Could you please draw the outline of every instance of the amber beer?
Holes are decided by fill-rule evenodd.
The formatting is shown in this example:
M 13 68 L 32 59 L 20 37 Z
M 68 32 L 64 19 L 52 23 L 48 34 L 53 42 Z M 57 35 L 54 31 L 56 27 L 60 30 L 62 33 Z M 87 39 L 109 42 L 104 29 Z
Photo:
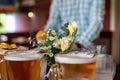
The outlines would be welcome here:
M 8 80 L 40 80 L 41 63 L 41 59 L 42 61 L 41 56 L 41 55 L 37 53 L 19 53 L 15 54 L 15 53 L 13 54 L 9 54 L 4 57 L 6 64 L 8 76 Z
M 6 67 L 6 63 L 5 62 L 1 62 L 0 65 L 0 79 L 4 80 L 8 80 L 7 79 Z M 4 52 L 0 51 L 0 60 L 4 58 Z M 1 75 L 2 74 L 4 75 Z
M 95 69 L 96 65 L 96 60 L 95 56 L 94 58 L 83 57 L 76 55 L 78 56 L 74 55 L 67 55 L 69 54 L 65 55 L 66 54 L 62 55 L 59 55 L 55 56 L 55 61 L 60 64 L 60 69 L 58 71 L 58 78 L 61 80 L 94 80 Z

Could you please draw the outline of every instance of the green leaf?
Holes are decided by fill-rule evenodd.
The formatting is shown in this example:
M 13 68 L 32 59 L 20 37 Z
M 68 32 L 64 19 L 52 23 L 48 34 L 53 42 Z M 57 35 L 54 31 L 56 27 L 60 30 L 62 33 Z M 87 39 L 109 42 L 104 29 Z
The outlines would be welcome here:
M 69 23 L 65 23 L 64 26 L 67 27 L 68 27 Z
M 55 62 L 55 57 L 54 59 L 55 55 L 52 57 L 51 57 L 48 55 L 44 55 L 44 57 L 47 61 L 48 62 L 48 66 L 50 66 L 54 64 Z
M 63 29 L 63 34 L 60 35 L 60 39 L 62 37 L 64 37 L 69 35 L 68 25 L 70 24 L 67 23 L 65 24 L 63 25 L 65 26 L 61 26 L 62 31 Z
M 52 41 L 47 38 L 45 44 L 47 46 L 51 46 L 53 43 L 53 41 Z
M 58 49 L 54 47 L 51 48 L 53 54 L 54 53 L 55 54 L 60 52 L 61 50 L 62 49 Z

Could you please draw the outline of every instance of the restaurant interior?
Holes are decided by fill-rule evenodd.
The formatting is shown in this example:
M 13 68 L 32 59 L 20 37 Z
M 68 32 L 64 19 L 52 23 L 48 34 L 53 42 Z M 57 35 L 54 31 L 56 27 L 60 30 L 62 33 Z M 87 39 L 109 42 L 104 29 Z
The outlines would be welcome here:
M 11 44 L 11 43 L 15 43 L 15 44 L 27 47 L 31 48 L 30 47 L 30 46 L 28 38 L 34 36 L 39 30 L 43 30 L 46 23 L 49 17 L 49 14 L 50 6 L 52 2 L 52 0 L 0 0 L 0 43 L 5 42 Z M 120 74 L 120 26 L 119 28 L 120 24 L 120 4 L 119 6 L 120 0 L 104 0 L 106 1 L 105 6 L 105 12 L 103 26 L 104 26 L 102 31 L 100 34 L 99 38 L 98 38 L 93 42 L 97 45 L 106 45 L 107 47 L 107 53 L 105 54 L 109 54 L 113 55 L 115 63 L 116 63 L 116 73 Z M 120 80 L 120 76 L 119 74 L 119 79 L 114 79 L 116 80 Z

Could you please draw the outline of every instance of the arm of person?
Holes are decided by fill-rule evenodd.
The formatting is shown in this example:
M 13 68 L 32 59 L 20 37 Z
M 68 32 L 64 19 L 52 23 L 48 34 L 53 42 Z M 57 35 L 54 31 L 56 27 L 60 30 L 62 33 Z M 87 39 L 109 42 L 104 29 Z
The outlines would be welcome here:
M 97 38 L 102 30 L 103 26 L 103 20 L 104 10 L 104 6 L 105 0 L 93 0 L 92 3 L 90 10 L 89 21 L 89 25 L 85 25 L 90 27 L 87 28 L 89 29 L 86 29 L 82 35 L 82 36 L 79 37 L 81 38 L 78 38 L 81 44 L 84 44 L 82 45 L 87 46 L 91 44 L 91 42 Z
M 49 29 L 54 29 L 54 27 L 58 22 L 58 16 L 59 12 L 58 11 L 58 7 L 59 3 L 57 2 L 60 0 L 53 0 L 51 6 L 50 7 L 49 18 L 46 25 L 45 24 L 44 30 L 47 31 Z

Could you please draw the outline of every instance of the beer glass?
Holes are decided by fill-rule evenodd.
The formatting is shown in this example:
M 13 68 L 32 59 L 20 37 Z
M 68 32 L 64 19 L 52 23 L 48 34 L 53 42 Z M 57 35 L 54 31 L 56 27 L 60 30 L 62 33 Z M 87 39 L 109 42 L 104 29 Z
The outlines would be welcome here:
M 6 77 L 7 79 L 8 80 L 40 80 L 40 75 L 41 67 L 42 63 L 41 65 L 42 59 L 42 55 L 38 53 L 28 51 L 24 52 L 19 52 L 6 54 L 4 55 L 4 59 L 0 61 L 2 62 L 2 61 L 6 63 L 6 67 L 7 75 L 2 78 Z M 2 72 L 1 75 L 3 75 Z
M 4 49 L 0 48 L 0 60 L 3 59 L 3 58 L 6 53 L 13 53 L 20 52 L 24 52 L 28 50 L 28 48 L 23 46 L 18 46 L 17 48 L 13 49 Z M 7 78 L 3 76 L 6 76 L 7 75 L 6 70 L 6 65 L 5 61 L 4 61 L 0 63 L 0 80 L 2 77 L 2 80 L 7 80 Z M 2 72 L 3 75 L 1 75 Z
M 113 80 L 114 78 L 114 77 L 116 70 L 116 66 L 112 55 L 104 54 L 101 54 L 97 55 L 96 69 L 95 78 L 95 80 Z
M 5 62 L 1 62 L 0 65 L 0 80 L 2 77 L 2 80 L 7 80 L 6 75 L 7 75 L 6 70 L 6 66 Z M 4 55 L 4 52 L 0 51 L 0 60 L 3 59 Z M 1 75 L 2 72 L 3 75 Z
M 50 80 L 58 80 L 56 79 L 61 80 L 94 80 L 94 77 L 96 65 L 96 56 L 91 56 L 90 53 L 84 52 L 75 51 L 71 52 L 70 51 L 70 55 L 69 53 L 67 54 L 59 54 L 55 55 L 55 60 L 57 64 L 57 69 L 56 66 L 54 69 L 53 67 L 53 72 L 55 77 L 52 78 L 55 78 Z M 74 54 L 71 54 L 72 52 Z

